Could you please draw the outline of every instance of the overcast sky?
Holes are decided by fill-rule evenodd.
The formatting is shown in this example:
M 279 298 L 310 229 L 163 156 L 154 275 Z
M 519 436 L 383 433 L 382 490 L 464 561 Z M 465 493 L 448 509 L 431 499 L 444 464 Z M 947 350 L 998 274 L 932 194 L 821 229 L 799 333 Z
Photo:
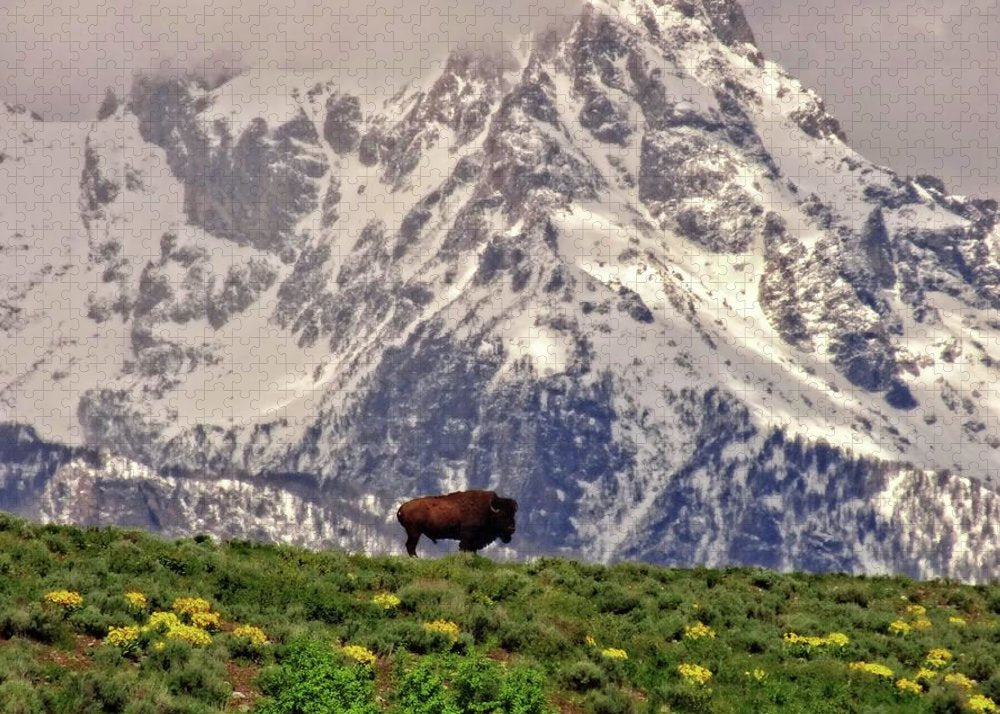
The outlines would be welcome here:
M 761 49 L 809 86 L 814 87 L 846 130 L 850 143 L 864 156 L 907 174 L 930 173 L 942 178 L 951 191 L 1000 198 L 1000 70 L 1000 17 L 997 0 L 777 0 L 747 0 L 743 3 Z
M 0 74 L 13 78 L 5 88 L 5 101 L 25 104 L 51 119 L 93 117 L 106 86 L 127 87 L 134 69 L 198 68 L 209 73 L 244 65 L 279 68 L 338 68 L 347 75 L 370 73 L 374 82 L 388 72 L 400 78 L 418 74 L 434 63 L 443 49 L 461 44 L 511 39 L 530 27 L 542 27 L 569 13 L 571 0 L 328 0 L 215 0 L 208 9 L 193 0 L 73 0 L 0 0 Z M 744 5 L 762 50 L 818 92 L 844 127 L 853 146 L 866 156 L 906 174 L 931 173 L 943 178 L 951 191 L 1000 197 L 1000 139 L 998 135 L 1000 79 L 1000 0 L 745 0 Z

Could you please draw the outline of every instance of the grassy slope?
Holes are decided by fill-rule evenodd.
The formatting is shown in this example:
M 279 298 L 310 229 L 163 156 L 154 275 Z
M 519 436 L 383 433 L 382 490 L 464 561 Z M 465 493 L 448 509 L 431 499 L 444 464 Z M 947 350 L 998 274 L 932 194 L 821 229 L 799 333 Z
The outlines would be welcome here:
M 325 702 L 325 711 L 378 712 L 548 711 L 571 712 L 717 711 L 874 712 L 970 711 L 970 698 L 979 693 L 1000 700 L 1000 585 L 972 587 L 948 582 L 919 583 L 907 579 L 773 573 L 756 569 L 674 569 L 631 564 L 603 567 L 550 558 L 526 564 L 495 564 L 486 558 L 455 555 L 436 560 L 362 556 L 242 542 L 215 543 L 203 538 L 167 542 L 138 531 L 38 526 L 0 514 L 0 712 L 189 712 L 259 709 L 270 713 L 304 708 L 310 697 Z M 101 643 L 110 626 L 143 625 L 151 610 L 167 610 L 182 595 L 206 598 L 223 619 L 209 646 L 192 646 L 150 631 L 142 633 L 129 652 Z M 899 677 L 914 679 L 931 648 L 946 648 L 955 656 L 918 694 L 897 689 Z M 782 639 L 789 632 L 805 635 L 847 634 L 847 645 L 790 645 Z M 262 626 L 272 642 L 257 649 L 230 631 L 236 623 Z M 45 593 L 63 588 L 83 595 L 83 605 L 70 611 L 44 601 Z M 902 634 L 890 632 L 891 622 L 920 620 L 907 606 L 924 605 L 929 626 Z M 681 663 L 699 664 L 714 673 L 705 686 L 686 682 L 677 670 Z M 379 657 L 373 667 L 354 663 L 338 644 L 361 644 Z M 885 665 L 894 673 L 889 679 L 849 668 L 856 660 Z M 424 623 L 440 619 L 456 623 L 459 637 L 424 629 Z M 138 613 L 123 598 L 126 590 L 145 593 L 149 607 Z M 371 602 L 376 593 L 395 593 L 400 603 L 387 609 Z M 684 629 L 701 621 L 716 635 L 688 638 Z M 958 673 L 977 681 L 971 690 L 944 680 L 944 675 Z M 627 659 L 606 656 L 607 648 L 623 649 Z M 334 706 L 338 698 L 353 701 L 353 708 Z M 537 689 L 546 704 L 529 701 Z

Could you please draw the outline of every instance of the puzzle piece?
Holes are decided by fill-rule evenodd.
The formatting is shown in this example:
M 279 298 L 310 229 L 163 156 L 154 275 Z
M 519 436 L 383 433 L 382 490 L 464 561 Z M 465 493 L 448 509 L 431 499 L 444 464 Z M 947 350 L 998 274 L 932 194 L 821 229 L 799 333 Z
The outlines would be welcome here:
M 316 2 L 312 0 L 144 3 L 78 0 L 71 4 L 19 2 L 0 8 L 0 66 L 10 78 L 0 140 L 0 419 L 32 455 L 0 466 L 0 505 L 56 521 L 79 513 L 51 494 L 102 478 L 148 503 L 149 524 L 211 522 L 219 535 L 258 536 L 355 549 L 399 550 L 397 503 L 424 492 L 490 488 L 522 500 L 518 533 L 503 558 L 557 552 L 592 559 L 883 571 L 982 579 L 992 575 L 1000 548 L 997 493 L 998 245 L 991 75 L 996 56 L 986 3 L 748 0 L 743 11 L 731 0 Z M 124 519 L 124 500 L 111 495 L 88 519 Z M 79 460 L 96 448 L 110 456 L 84 468 Z

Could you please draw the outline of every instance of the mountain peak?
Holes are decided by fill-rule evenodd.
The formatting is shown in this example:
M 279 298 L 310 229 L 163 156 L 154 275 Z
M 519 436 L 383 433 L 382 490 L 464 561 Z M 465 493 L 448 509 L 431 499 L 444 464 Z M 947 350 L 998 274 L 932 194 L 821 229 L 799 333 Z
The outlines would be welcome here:
M 716 35 L 724 45 L 737 45 L 745 43 L 756 45 L 752 29 L 747 21 L 742 7 L 738 0 L 588 0 L 584 6 L 586 10 L 614 14 L 625 18 L 636 24 L 644 25 L 652 31 L 653 18 L 662 18 L 665 13 L 673 13 L 680 20 L 699 20 Z
M 986 346 L 999 337 L 1000 273 L 995 205 L 946 196 L 938 181 L 901 177 L 858 156 L 815 94 L 759 54 L 739 5 L 721 0 L 591 2 L 566 32 L 551 32 L 524 57 L 463 49 L 408 87 L 367 93 L 328 76 L 246 73 L 214 87 L 183 77 L 141 78 L 114 121 L 85 126 L 69 145 L 40 123 L 26 139 L 12 129 L 9 154 L 20 163 L 50 159 L 22 142 L 30 140 L 62 157 L 57 180 L 27 186 L 18 176 L 48 176 L 44 165 L 0 163 L 0 173 L 20 209 L 7 223 L 25 274 L 1 289 L 0 415 L 39 430 L 1 487 L 46 517 L 123 519 L 352 547 L 387 548 L 395 504 L 416 493 L 491 487 L 533 504 L 519 519 L 518 554 L 561 552 L 601 560 L 632 556 L 669 563 L 747 563 L 780 567 L 985 577 L 998 562 L 1000 533 L 974 524 L 999 522 L 1000 440 L 989 430 L 1000 410 L 991 388 L 998 365 Z M 87 517 L 60 497 L 78 486 L 94 494 Z M 69 206 L 55 223 L 66 230 L 38 231 L 53 206 Z M 49 399 L 72 403 L 72 418 L 53 420 Z M 112 454 L 103 467 L 74 450 L 100 448 Z M 17 351 L 36 344 L 43 358 Z

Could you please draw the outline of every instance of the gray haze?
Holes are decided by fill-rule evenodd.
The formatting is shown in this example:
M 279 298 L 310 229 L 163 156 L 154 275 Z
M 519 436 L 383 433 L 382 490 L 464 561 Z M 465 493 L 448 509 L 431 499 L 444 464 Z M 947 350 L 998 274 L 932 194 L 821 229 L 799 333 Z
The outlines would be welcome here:
M 906 174 L 931 173 L 943 179 L 951 192 L 1000 198 L 1000 107 L 997 100 L 1000 87 L 1000 18 L 996 0 L 790 0 L 744 0 L 744 6 L 761 50 L 806 84 L 815 88 L 845 129 L 850 144 L 864 156 Z
M 410 0 L 279 0 L 219 0 L 206 6 L 187 0 L 78 0 L 70 6 L 60 0 L 29 0 L 26 5 L 0 0 L 0 72 L 11 78 L 5 102 L 24 104 L 49 120 L 93 118 L 108 85 L 120 92 L 128 87 L 135 72 L 193 71 L 212 76 L 249 68 L 339 71 L 353 80 L 362 75 L 368 83 L 405 81 L 424 74 L 454 47 L 507 45 L 549 26 L 564 26 L 568 17 L 578 16 L 580 4 L 577 0 L 464 0 L 417 2 Z
M 448 49 L 463 45 L 507 43 L 578 12 L 576 0 L 427 0 L 345 0 L 320 4 L 313 0 L 221 0 L 206 8 L 188 0 L 76 0 L 70 7 L 56 0 L 17 2 L 2 0 L 0 7 L 0 70 L 8 79 L 4 101 L 24 104 L 50 119 L 92 118 L 108 85 L 123 92 L 135 71 L 195 70 L 211 75 L 248 67 L 340 70 L 346 77 L 366 76 L 369 84 L 405 81 L 437 63 Z M 1000 20 L 996 0 L 815 0 L 746 0 L 744 5 L 762 51 L 819 92 L 860 153 L 906 174 L 930 173 L 941 177 L 953 192 L 1000 197 L 997 83 Z

